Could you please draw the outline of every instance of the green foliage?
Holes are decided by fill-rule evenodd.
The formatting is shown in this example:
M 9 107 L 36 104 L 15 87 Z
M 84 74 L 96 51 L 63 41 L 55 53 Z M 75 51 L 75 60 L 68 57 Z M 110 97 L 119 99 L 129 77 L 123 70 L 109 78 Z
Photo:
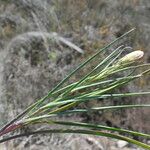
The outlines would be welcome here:
M 101 125 L 97 125 L 88 123 L 60 121 L 55 121 L 53 117 L 69 114 L 73 114 L 92 111 L 108 110 L 113 109 L 133 108 L 150 107 L 150 105 L 142 104 L 136 105 L 129 105 L 107 106 L 100 106 L 93 108 L 84 109 L 72 108 L 83 102 L 91 101 L 96 99 L 101 100 L 102 98 L 117 97 L 119 98 L 124 97 L 143 95 L 150 94 L 150 92 L 121 93 L 119 94 L 117 93 L 111 94 L 112 90 L 120 87 L 125 85 L 134 80 L 142 77 L 150 73 L 150 69 L 147 69 L 140 73 L 136 73 L 136 69 L 148 67 L 150 64 L 135 65 L 143 56 L 144 53 L 141 51 L 135 51 L 131 53 L 126 55 L 120 59 L 119 58 L 123 51 L 131 48 L 129 47 L 120 46 L 110 54 L 103 60 L 100 60 L 97 58 L 99 54 L 107 50 L 111 46 L 127 35 L 135 29 L 132 29 L 103 48 L 87 60 L 80 65 L 74 70 L 55 87 L 44 97 L 33 104 L 11 121 L 2 128 L 0 134 L 2 136 L 19 128 L 30 125 L 38 124 L 59 125 L 63 127 L 60 129 L 46 130 L 38 130 L 4 138 L 0 142 L 3 142 L 20 137 L 26 136 L 34 134 L 51 133 L 68 133 L 89 134 L 93 135 L 109 137 L 126 141 L 144 148 L 146 149 L 150 149 L 150 146 L 146 144 L 132 139 L 130 135 L 135 136 L 141 136 L 145 138 L 150 138 L 150 135 L 142 133 L 119 128 L 110 127 Z M 96 60 L 97 64 L 93 69 L 88 72 L 85 76 L 78 81 L 66 86 L 62 87 L 63 84 L 73 75 L 92 61 L 90 60 Z M 68 127 L 74 126 L 79 128 L 72 130 L 64 128 L 64 126 Z M 122 72 L 125 71 L 129 71 L 129 75 L 125 76 Z M 118 73 L 122 73 L 119 77 L 113 76 Z M 130 137 L 123 136 L 124 133 L 128 134 Z M 118 132 L 119 134 L 109 132 Z M 100 131 L 104 129 L 106 131 Z

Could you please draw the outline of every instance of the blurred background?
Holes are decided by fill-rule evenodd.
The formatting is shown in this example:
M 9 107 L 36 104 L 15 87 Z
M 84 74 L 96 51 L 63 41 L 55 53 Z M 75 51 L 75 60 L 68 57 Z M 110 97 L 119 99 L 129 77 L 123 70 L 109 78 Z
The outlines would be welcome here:
M 2 125 L 21 111 L 33 102 L 43 96 L 68 73 L 84 60 L 93 54 L 99 49 L 132 28 L 137 28 L 130 36 L 121 41 L 126 45 L 133 47 L 133 50 L 142 50 L 145 52 L 144 61 L 150 63 L 150 0 L 0 0 L 0 119 L 0 125 Z M 42 148 L 45 150 L 129 150 L 142 150 L 127 143 L 110 139 L 99 137 L 68 134 L 63 135 L 34 136 L 13 141 L 0 145 L 0 149 L 9 150 L 19 150 L 23 149 L 28 150 L 39 150 Z M 106 112 L 92 113 L 63 117 L 64 120 L 69 119 L 92 122 L 117 127 L 121 127 L 139 131 L 149 133 L 150 129 L 150 110 L 146 109 L 129 109 L 127 110 L 112 111 Z M 95 101 L 78 106 L 84 108 L 90 106 L 117 104 L 149 103 L 149 96 L 140 97 L 107 100 L 100 102 Z M 150 77 L 146 77 L 118 90 L 117 92 L 150 91 L 149 82 Z M 75 81 L 88 72 L 88 69 L 85 68 L 77 75 L 70 81 Z M 70 46 L 67 42 L 74 43 L 77 47 Z M 89 67 L 93 66 L 95 62 L 92 62 Z M 84 54 L 81 53 L 81 48 L 84 52 Z M 113 47 L 110 51 L 114 49 Z

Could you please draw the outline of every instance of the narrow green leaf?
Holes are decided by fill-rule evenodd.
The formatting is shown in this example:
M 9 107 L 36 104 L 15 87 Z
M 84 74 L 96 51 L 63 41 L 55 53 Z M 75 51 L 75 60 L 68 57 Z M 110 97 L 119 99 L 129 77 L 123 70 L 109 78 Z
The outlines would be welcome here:
M 26 133 L 22 134 L 14 135 L 16 136 L 11 136 L 7 138 L 5 138 L 1 140 L 0 139 L 0 143 L 21 137 L 26 136 L 41 134 L 59 133 L 70 133 L 79 134 L 94 135 L 108 137 L 116 139 L 123 140 L 136 145 L 148 150 L 150 150 L 150 146 L 146 144 L 130 138 L 124 136 L 111 133 L 104 132 L 102 131 L 89 130 L 85 130 L 77 129 L 79 130 L 65 129 L 54 129 L 50 130 L 42 130 L 31 132 Z
M 150 107 L 150 104 L 138 104 L 140 105 L 134 104 L 136 105 L 123 105 L 109 106 L 98 107 L 85 109 L 80 109 L 70 110 L 63 112 L 60 113 L 60 115 L 74 113 L 81 113 L 86 112 L 97 111 L 108 110 L 115 109 L 130 108 L 137 108 L 146 107 Z M 58 113 L 57 115 L 59 115 Z
M 104 64 L 115 57 L 116 54 L 118 57 L 118 52 L 119 54 L 118 50 L 119 51 L 121 46 L 119 47 L 109 55 L 102 61 L 93 69 L 86 75 L 74 85 L 64 92 L 61 97 L 64 97 L 65 96 L 71 91 L 82 83 L 91 75 L 99 68 L 102 66 L 104 65 L 102 64 Z
M 89 112 L 96 111 L 108 110 L 115 109 L 130 108 L 139 108 L 143 107 L 147 108 L 145 107 L 150 107 L 150 104 L 138 104 L 134 105 L 124 105 L 110 106 L 96 107 L 85 109 L 81 109 L 69 110 L 59 113 L 54 113 L 49 115 L 49 114 L 39 116 L 37 117 L 27 118 L 23 121 L 27 123 L 28 122 L 35 122 L 33 121 L 41 120 L 47 118 L 47 119 L 51 117 L 55 117 L 60 115 L 64 115 L 74 113 L 76 114 L 77 113 Z
M 84 101 L 85 100 L 81 98 L 89 96 L 95 96 L 100 94 L 104 94 L 104 93 L 109 91 L 113 89 L 121 86 L 134 79 L 135 78 L 129 78 L 126 82 L 126 80 L 122 82 L 117 83 L 119 84 L 116 83 L 113 85 L 107 88 L 100 90 L 95 91 L 88 94 L 84 94 L 83 96 L 78 97 L 78 99 L 68 100 L 67 100 L 60 102 L 56 103 L 58 102 L 52 102 L 47 104 L 39 109 L 40 111 L 40 109 L 42 110 L 46 110 L 54 106 L 56 106 L 60 104 L 61 103 L 67 104 L 70 100 L 70 102 L 73 101 L 73 102 L 72 104 L 68 104 L 68 106 L 66 105 L 67 106 L 63 106 L 54 110 L 49 113 L 50 115 L 50 113 L 54 113 L 64 111 L 74 106 L 78 103 L 80 103 Z M 138 77 L 137 75 L 136 77 Z
M 73 122 L 56 121 L 53 122 L 56 124 L 62 125 L 73 126 L 82 127 L 96 129 L 107 130 L 112 131 L 116 131 L 120 133 L 126 133 L 136 136 L 142 136 L 148 138 L 150 138 L 150 134 L 146 134 L 134 131 L 132 131 L 120 128 L 109 127 L 107 126 L 99 125 L 87 123 Z
M 112 74 L 125 71 L 128 70 L 133 70 L 141 67 L 150 66 L 149 62 L 148 64 L 137 65 L 135 66 L 131 66 L 119 69 L 112 72 Z M 80 86 L 74 89 L 73 91 L 82 89 L 87 87 L 87 88 L 92 86 L 96 86 L 96 83 L 98 85 L 107 83 L 108 81 L 108 83 L 113 81 L 121 79 L 122 78 L 115 78 L 117 79 L 103 81 L 92 84 Z M 71 87 L 75 85 L 77 82 L 73 83 L 58 90 L 53 93 L 53 95 L 55 95 L 65 91 L 66 90 L 67 90 Z M 125 78 L 127 77 L 122 77 Z

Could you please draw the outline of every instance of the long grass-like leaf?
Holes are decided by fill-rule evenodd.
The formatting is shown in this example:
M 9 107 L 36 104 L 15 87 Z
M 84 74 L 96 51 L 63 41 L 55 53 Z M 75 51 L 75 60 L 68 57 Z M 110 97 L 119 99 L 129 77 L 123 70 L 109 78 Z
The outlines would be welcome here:
M 102 81 L 100 82 L 92 83 L 94 84 L 84 85 L 82 87 L 82 85 L 72 90 L 73 91 L 74 91 L 90 87 L 103 84 L 115 81 L 116 80 L 122 79 L 120 78 L 114 78 L 116 79 Z M 132 66 L 127 67 L 113 71 L 112 74 L 125 71 L 129 70 L 133 70 L 144 67 L 149 66 L 150 66 L 149 62 L 148 64 L 144 64 L 140 65 Z M 63 92 L 71 87 L 77 83 L 73 83 L 60 89 L 54 92 L 53 95 L 54 96 L 58 94 Z M 127 77 L 122 77 L 125 78 Z
M 17 120 L 21 117 L 24 116 L 28 111 L 29 116 L 36 108 L 36 107 L 43 103 L 45 100 L 51 96 L 53 92 L 54 92 L 59 88 L 73 75 L 87 64 L 90 62 L 99 55 L 99 54 L 107 49 L 115 43 L 123 38 L 129 34 L 136 29 L 134 28 L 130 30 L 121 36 L 110 43 L 101 49 L 95 54 L 80 65 L 67 76 L 57 85 L 44 97 L 39 100 L 35 103 L 30 106 L 31 107 L 25 110 L 25 111 L 20 114 L 16 120 Z M 74 89 L 72 88 L 78 85 L 77 84 L 76 84 L 72 87 L 70 88 Z M 2 130 L 7 127 L 3 127 L 1 130 Z M 13 123 L 14 122 L 12 119 L 11 123 Z M 7 128 L 10 124 L 10 123 L 8 123 Z
M 126 108 L 139 108 L 144 107 L 142 108 L 146 107 L 150 107 L 150 104 L 137 104 L 133 105 L 123 105 L 109 106 L 97 107 L 93 108 L 81 109 L 70 110 L 63 112 L 60 113 L 60 115 L 73 113 L 77 114 L 75 113 L 78 113 L 88 112 L 95 111 L 110 110 Z M 57 113 L 56 115 L 58 115 Z
M 129 82 L 130 81 L 139 77 L 139 75 L 135 75 L 137 76 L 133 76 L 121 79 L 117 81 L 116 81 L 112 84 L 111 84 L 106 88 L 98 90 L 96 90 L 93 92 L 86 94 L 76 97 L 74 95 L 73 100 L 71 100 L 64 102 L 63 103 L 66 104 L 70 101 L 70 102 L 74 101 L 73 102 L 72 104 L 68 104 L 68 106 L 64 106 L 55 110 L 51 111 L 54 112 L 63 111 L 72 107 L 76 105 L 77 102 L 81 102 L 75 99 L 77 98 L 80 99 L 84 97 L 92 96 L 96 96 L 97 95 L 102 94 L 113 89 L 121 86 Z M 52 108 L 52 107 L 57 106 L 62 103 L 59 103 L 57 103 L 58 99 L 57 101 L 51 102 L 42 107 L 41 107 L 36 111 L 32 114 L 30 116 L 34 115 L 40 112 L 40 113 L 47 110 L 48 109 Z M 60 97 L 59 100 L 61 100 Z M 62 99 L 63 101 L 63 98 Z
M 136 136 L 142 136 L 148 138 L 150 138 L 150 134 L 140 133 L 141 132 L 132 131 L 120 128 L 109 127 L 107 126 L 93 124 L 87 123 L 73 122 L 58 121 L 54 121 L 54 124 L 64 125 L 71 126 L 83 127 L 87 128 L 91 128 L 104 130 L 115 131 L 122 133 L 129 134 Z
M 79 130 L 65 129 L 53 129 L 51 130 L 41 130 L 32 132 L 28 132 L 23 134 L 20 134 L 6 138 L 2 139 L 1 141 L 0 139 L 0 143 L 2 143 L 9 140 L 15 139 L 17 138 L 27 136 L 25 137 L 32 135 L 43 134 L 58 133 L 68 133 L 81 134 L 94 135 L 108 137 L 116 139 L 123 140 L 136 145 L 148 150 L 150 149 L 150 146 L 146 144 L 130 138 L 120 135 L 115 134 L 113 133 L 109 133 L 101 131 L 89 130 L 77 129 Z
M 121 86 L 136 78 L 138 78 L 138 76 L 133 77 L 135 78 L 129 78 L 129 79 L 124 81 L 124 79 L 122 82 L 118 82 L 117 84 L 117 81 L 114 85 L 113 83 L 111 87 L 110 85 L 109 87 L 102 90 L 98 90 L 90 93 L 89 94 L 85 94 L 82 96 L 79 97 L 81 98 L 89 96 L 95 96 L 99 94 L 104 94 L 104 93 L 109 91 L 113 89 Z M 54 113 L 64 111 L 74 106 L 82 101 L 84 99 L 79 100 L 81 99 L 74 99 L 74 102 L 73 102 L 69 104 L 68 105 L 66 100 L 65 102 L 64 100 L 64 104 L 66 102 L 67 105 L 61 107 L 54 110 L 49 113 L 50 115 L 50 113 Z M 58 103 L 57 102 L 55 103 L 56 102 L 52 103 L 53 102 L 49 103 L 42 107 L 37 111 L 37 113 L 42 111 L 45 110 L 46 110 L 54 106 L 57 106 Z
M 125 78 L 125 82 L 123 78 L 123 82 L 118 81 L 118 83 L 116 82 L 107 88 L 98 90 L 87 94 L 82 95 L 84 96 L 75 97 L 74 99 L 65 100 L 58 102 L 60 101 L 56 102 L 58 101 L 51 102 L 42 107 L 36 112 L 35 111 L 34 115 L 42 112 L 55 106 L 60 106 L 66 104 L 68 105 L 66 105 L 61 107 L 54 110 L 49 113 L 49 114 L 54 113 L 61 112 L 66 110 L 74 106 L 79 103 L 83 102 L 84 101 L 90 100 L 90 97 L 88 100 L 88 97 L 93 96 L 91 97 L 95 96 L 104 94 L 104 93 L 113 89 L 121 86 L 134 79 L 138 78 L 140 76 L 136 75 L 138 76 L 134 76 L 130 78 L 130 77 L 126 80 Z
M 122 54 L 122 50 L 120 53 L 117 51 L 119 51 L 122 46 L 119 47 L 113 52 L 109 55 L 101 62 L 93 69 L 86 75 L 74 85 L 67 90 L 61 95 L 64 97 L 66 95 L 72 90 L 76 87 L 80 85 L 82 83 L 91 75 L 99 68 L 104 65 L 104 64 L 110 60 L 112 60 L 115 56 L 116 58 L 116 54 L 118 57 L 118 52 L 120 54 L 121 52 Z
M 69 110 L 59 113 L 55 113 L 48 115 L 50 114 L 45 115 L 37 116 L 39 117 L 26 118 L 25 122 L 33 122 L 39 120 L 45 119 L 48 118 L 46 119 L 53 117 L 64 115 L 68 114 L 79 113 L 88 112 L 97 111 L 110 110 L 115 109 L 130 108 L 139 108 L 144 107 L 142 108 L 150 107 L 150 104 L 136 104 L 134 105 L 124 105 L 110 106 L 96 107 L 85 109 L 81 109 Z

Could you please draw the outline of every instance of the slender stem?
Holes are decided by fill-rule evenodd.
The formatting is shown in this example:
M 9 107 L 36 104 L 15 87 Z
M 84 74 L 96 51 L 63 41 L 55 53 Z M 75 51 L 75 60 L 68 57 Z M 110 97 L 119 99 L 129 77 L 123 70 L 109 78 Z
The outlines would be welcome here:
M 17 129 L 23 127 L 23 123 L 22 125 L 21 123 L 15 124 L 16 123 L 12 124 L 9 126 L 4 130 L 0 132 L 0 136 L 4 135 Z
M 26 109 L 21 113 L 9 122 L 0 129 L 0 133 L 1 133 L 7 128 L 19 119 L 25 115 L 28 111 L 32 109 L 33 105 L 31 106 Z

